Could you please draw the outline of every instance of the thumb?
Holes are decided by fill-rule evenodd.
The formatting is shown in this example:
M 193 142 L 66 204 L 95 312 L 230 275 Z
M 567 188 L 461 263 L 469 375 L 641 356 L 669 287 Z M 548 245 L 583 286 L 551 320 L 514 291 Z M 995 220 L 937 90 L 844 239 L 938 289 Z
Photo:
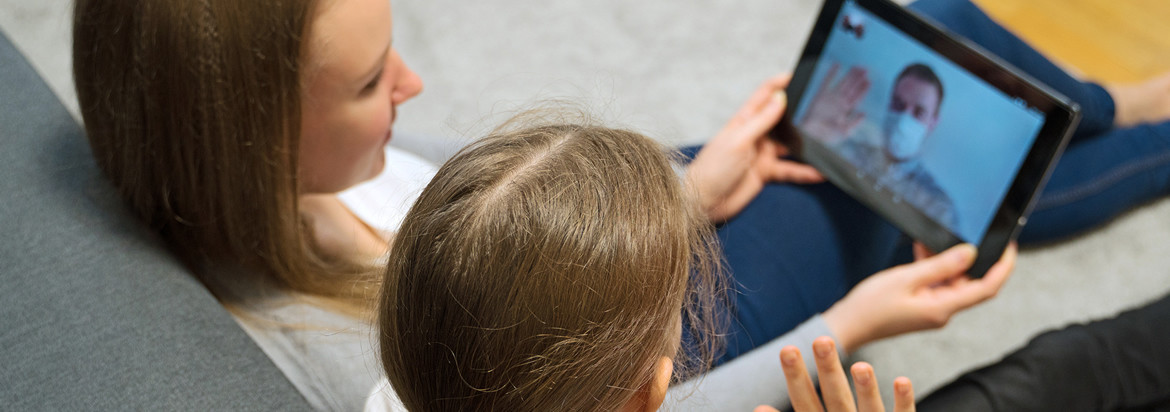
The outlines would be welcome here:
M 906 269 L 910 272 L 909 276 L 913 278 L 915 286 L 930 285 L 947 280 L 963 273 L 973 264 L 976 254 L 976 249 L 973 245 L 965 243 L 953 247 L 940 254 L 906 265 Z
M 775 90 L 771 95 L 767 103 L 759 111 L 752 114 L 742 123 L 738 132 L 741 139 L 753 139 L 764 134 L 776 125 L 782 116 L 787 106 L 787 94 L 782 90 Z

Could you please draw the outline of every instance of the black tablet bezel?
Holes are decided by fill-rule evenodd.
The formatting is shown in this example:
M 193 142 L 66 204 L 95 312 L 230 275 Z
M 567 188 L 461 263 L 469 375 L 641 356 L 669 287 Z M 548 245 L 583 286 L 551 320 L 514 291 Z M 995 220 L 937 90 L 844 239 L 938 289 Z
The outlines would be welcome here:
M 1055 165 L 1080 117 L 1079 105 L 967 40 L 938 27 L 915 13 L 887 0 L 851 0 L 858 5 L 950 61 L 1008 95 L 1019 98 L 1046 115 L 1044 123 L 981 240 L 975 243 L 979 252 L 975 263 L 969 270 L 970 277 L 981 277 L 999 258 L 1009 243 L 1017 237 L 1035 200 L 1036 195 L 1043 186 Z M 772 130 L 772 136 L 788 144 L 795 157 L 816 167 L 833 183 L 893 223 L 903 231 L 932 250 L 940 251 L 963 242 L 949 230 L 918 211 L 879 195 L 881 189 L 854 172 L 855 168 L 815 139 L 805 139 L 794 125 L 792 114 L 800 105 L 836 20 L 847 0 L 826 0 L 804 50 L 801 55 L 787 91 L 789 110 L 778 126 Z M 910 209 L 915 217 L 898 219 Z

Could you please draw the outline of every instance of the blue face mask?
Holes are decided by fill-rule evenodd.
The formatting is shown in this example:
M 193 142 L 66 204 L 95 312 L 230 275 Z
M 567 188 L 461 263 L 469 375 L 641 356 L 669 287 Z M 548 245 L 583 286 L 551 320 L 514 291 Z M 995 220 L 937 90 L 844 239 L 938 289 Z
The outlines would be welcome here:
M 903 112 L 892 112 L 888 113 L 883 126 L 886 150 L 889 155 L 898 160 L 905 161 L 919 154 L 927 133 L 927 127 L 911 115 L 907 110 Z

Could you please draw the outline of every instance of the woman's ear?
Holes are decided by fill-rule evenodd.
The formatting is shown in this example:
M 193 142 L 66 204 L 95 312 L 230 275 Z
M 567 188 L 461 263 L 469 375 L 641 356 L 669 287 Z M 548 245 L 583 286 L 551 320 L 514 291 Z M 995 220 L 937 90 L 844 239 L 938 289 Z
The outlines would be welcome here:
M 673 371 L 673 361 L 668 357 L 662 357 L 656 362 L 653 374 L 652 379 L 638 389 L 637 394 L 620 410 L 631 412 L 653 412 L 658 410 L 661 406 L 665 399 Z

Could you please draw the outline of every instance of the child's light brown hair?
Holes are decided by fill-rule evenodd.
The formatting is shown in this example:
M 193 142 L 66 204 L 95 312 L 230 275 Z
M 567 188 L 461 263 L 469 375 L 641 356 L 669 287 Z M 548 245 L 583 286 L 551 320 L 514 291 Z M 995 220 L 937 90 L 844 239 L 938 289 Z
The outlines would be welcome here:
M 411 411 L 471 410 L 522 411 L 553 410 L 617 410 L 630 401 L 638 389 L 651 380 L 655 364 L 662 356 L 675 357 L 675 377 L 704 368 L 715 355 L 716 306 L 722 289 L 717 246 L 711 227 L 674 169 L 670 156 L 659 144 L 634 132 L 578 124 L 556 124 L 496 132 L 460 152 L 442 167 L 408 214 L 392 249 L 379 309 L 380 346 L 383 365 L 396 392 Z M 694 338 L 678 350 L 680 313 Z

